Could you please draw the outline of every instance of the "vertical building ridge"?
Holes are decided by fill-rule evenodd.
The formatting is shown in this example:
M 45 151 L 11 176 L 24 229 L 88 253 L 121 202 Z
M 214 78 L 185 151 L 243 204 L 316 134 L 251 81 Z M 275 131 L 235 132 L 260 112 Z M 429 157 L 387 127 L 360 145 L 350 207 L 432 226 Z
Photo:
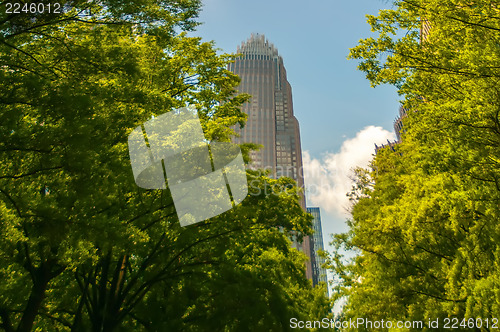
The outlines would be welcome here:
M 295 180 L 299 188 L 304 188 L 299 124 L 293 113 L 292 89 L 287 79 L 287 75 L 283 60 L 274 44 L 270 43 L 263 34 L 252 34 L 247 40 L 243 42 L 237 48 L 238 57 L 229 65 L 228 69 L 239 76 L 241 81 L 238 91 L 252 96 L 249 102 L 243 105 L 242 109 L 248 116 L 247 123 L 243 129 L 236 129 L 240 136 L 233 141 L 237 143 L 249 142 L 259 144 L 263 146 L 259 151 L 252 151 L 250 155 L 252 162 L 248 168 L 270 170 L 272 176 L 276 178 L 286 176 Z M 310 240 L 307 235 L 301 244 L 295 242 L 294 246 L 305 253 L 309 258 L 306 268 L 307 277 L 312 280 L 311 263 Z M 302 208 L 306 210 L 304 195 L 302 193 L 300 201 Z
M 327 286 L 327 272 L 323 265 L 325 263 L 325 259 L 318 254 L 318 251 L 324 251 L 324 245 L 322 231 L 322 227 L 320 209 L 319 207 L 307 207 L 307 212 L 311 214 L 314 218 L 312 224 L 313 230 L 314 232 L 310 241 L 311 249 L 312 275 L 313 285 L 316 285 L 323 281 Z

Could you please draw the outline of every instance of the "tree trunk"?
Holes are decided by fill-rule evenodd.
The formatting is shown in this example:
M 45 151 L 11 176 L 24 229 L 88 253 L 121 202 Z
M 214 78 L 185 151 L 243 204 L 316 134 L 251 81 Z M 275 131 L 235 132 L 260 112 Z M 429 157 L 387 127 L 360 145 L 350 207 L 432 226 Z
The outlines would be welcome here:
M 16 332 L 29 332 L 33 329 L 34 322 L 45 295 L 46 288 L 50 280 L 62 272 L 52 273 L 51 270 L 52 265 L 48 262 L 43 262 L 39 267 L 34 269 L 32 274 L 33 284 L 30 296 L 27 305 L 23 312 L 22 318 L 17 328 Z

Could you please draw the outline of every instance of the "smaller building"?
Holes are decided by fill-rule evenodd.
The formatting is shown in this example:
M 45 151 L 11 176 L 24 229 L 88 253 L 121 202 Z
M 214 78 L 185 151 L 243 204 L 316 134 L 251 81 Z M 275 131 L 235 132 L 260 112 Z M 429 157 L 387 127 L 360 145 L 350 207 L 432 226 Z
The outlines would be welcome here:
M 399 109 L 399 115 L 394 122 L 394 128 L 397 138 L 397 142 L 401 142 L 401 134 L 403 131 L 403 120 L 407 115 L 407 109 L 401 106 Z
M 407 109 L 401 106 L 399 109 L 399 116 L 395 119 L 394 124 L 394 130 L 396 134 L 398 140 L 394 141 L 387 140 L 387 144 L 383 144 L 379 145 L 375 144 L 375 154 L 377 154 L 379 150 L 389 147 L 391 150 L 395 151 L 395 147 L 400 143 L 402 142 L 402 138 L 400 134 L 404 132 L 403 122 L 403 119 L 406 118 L 407 114 Z
M 387 144 L 385 144 L 377 145 L 375 142 L 375 153 L 377 154 L 379 150 L 383 149 L 387 147 L 391 148 L 394 152 L 395 150 L 395 146 L 401 142 L 399 141 L 393 141 L 387 140 Z
M 307 207 L 307 212 L 313 216 L 312 227 L 314 232 L 311 238 L 310 244 L 311 248 L 311 254 L 312 276 L 313 285 L 317 285 L 321 282 L 327 283 L 327 274 L 326 269 L 322 267 L 326 260 L 318 254 L 318 250 L 324 250 L 320 209 L 319 207 Z

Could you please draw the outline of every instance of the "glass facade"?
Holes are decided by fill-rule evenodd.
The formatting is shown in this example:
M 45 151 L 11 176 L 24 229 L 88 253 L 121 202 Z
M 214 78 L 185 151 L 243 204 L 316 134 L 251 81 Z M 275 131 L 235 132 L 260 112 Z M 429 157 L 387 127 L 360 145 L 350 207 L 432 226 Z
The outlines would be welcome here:
M 314 232 L 311 241 L 310 241 L 312 257 L 311 256 L 312 268 L 312 277 L 313 285 L 317 285 L 320 281 L 321 282 L 327 283 L 327 274 L 326 270 L 322 266 L 325 262 L 324 258 L 319 256 L 318 253 L 319 250 L 324 250 L 321 221 L 320 208 L 318 207 L 308 207 L 306 211 L 314 217 L 313 222 L 313 228 Z
M 242 43 L 237 49 L 237 53 L 242 55 L 227 67 L 241 78 L 241 82 L 238 88 L 239 93 L 249 93 L 252 99 L 241 108 L 249 116 L 244 128 L 235 130 L 241 135 L 235 139 L 235 143 L 249 142 L 259 144 L 263 146 L 260 150 L 251 152 L 252 163 L 248 166 L 253 169 L 263 169 L 270 170 L 273 177 L 287 176 L 293 178 L 297 183 L 299 187 L 303 188 L 302 160 L 299 124 L 293 113 L 292 93 L 282 58 L 275 47 L 262 34 L 253 34 L 247 41 Z M 310 246 L 309 237 L 305 237 L 303 242 L 293 244 L 299 249 L 303 251 L 310 257 Z M 312 279 L 311 262 L 306 267 L 308 278 Z M 301 196 L 301 204 L 305 211 L 305 198 Z

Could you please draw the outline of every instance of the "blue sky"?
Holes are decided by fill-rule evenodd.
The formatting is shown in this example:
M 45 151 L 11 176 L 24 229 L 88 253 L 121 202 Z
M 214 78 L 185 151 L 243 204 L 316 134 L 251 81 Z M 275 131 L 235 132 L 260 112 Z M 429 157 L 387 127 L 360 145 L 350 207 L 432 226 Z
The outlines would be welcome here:
M 382 143 L 387 139 L 394 139 L 393 122 L 398 112 L 400 98 L 394 87 L 386 86 L 371 88 L 363 73 L 356 70 L 356 61 L 346 59 L 350 48 L 354 47 L 359 40 L 372 34 L 366 20 L 366 14 L 377 14 L 380 9 L 391 6 L 390 2 L 379 0 L 317 0 L 309 2 L 294 0 L 205 0 L 199 20 L 204 23 L 192 35 L 215 41 L 216 46 L 226 53 L 234 53 L 238 45 L 253 33 L 263 33 L 277 48 L 284 61 L 289 81 L 293 90 L 294 112 L 300 123 L 302 144 L 306 170 L 306 185 L 308 189 L 308 204 L 318 206 L 322 209 L 323 229 L 325 245 L 329 242 L 329 234 L 346 230 L 344 222 L 347 216 L 344 208 L 348 203 L 344 195 L 350 187 L 350 169 L 355 166 L 365 166 L 374 151 L 374 143 Z

